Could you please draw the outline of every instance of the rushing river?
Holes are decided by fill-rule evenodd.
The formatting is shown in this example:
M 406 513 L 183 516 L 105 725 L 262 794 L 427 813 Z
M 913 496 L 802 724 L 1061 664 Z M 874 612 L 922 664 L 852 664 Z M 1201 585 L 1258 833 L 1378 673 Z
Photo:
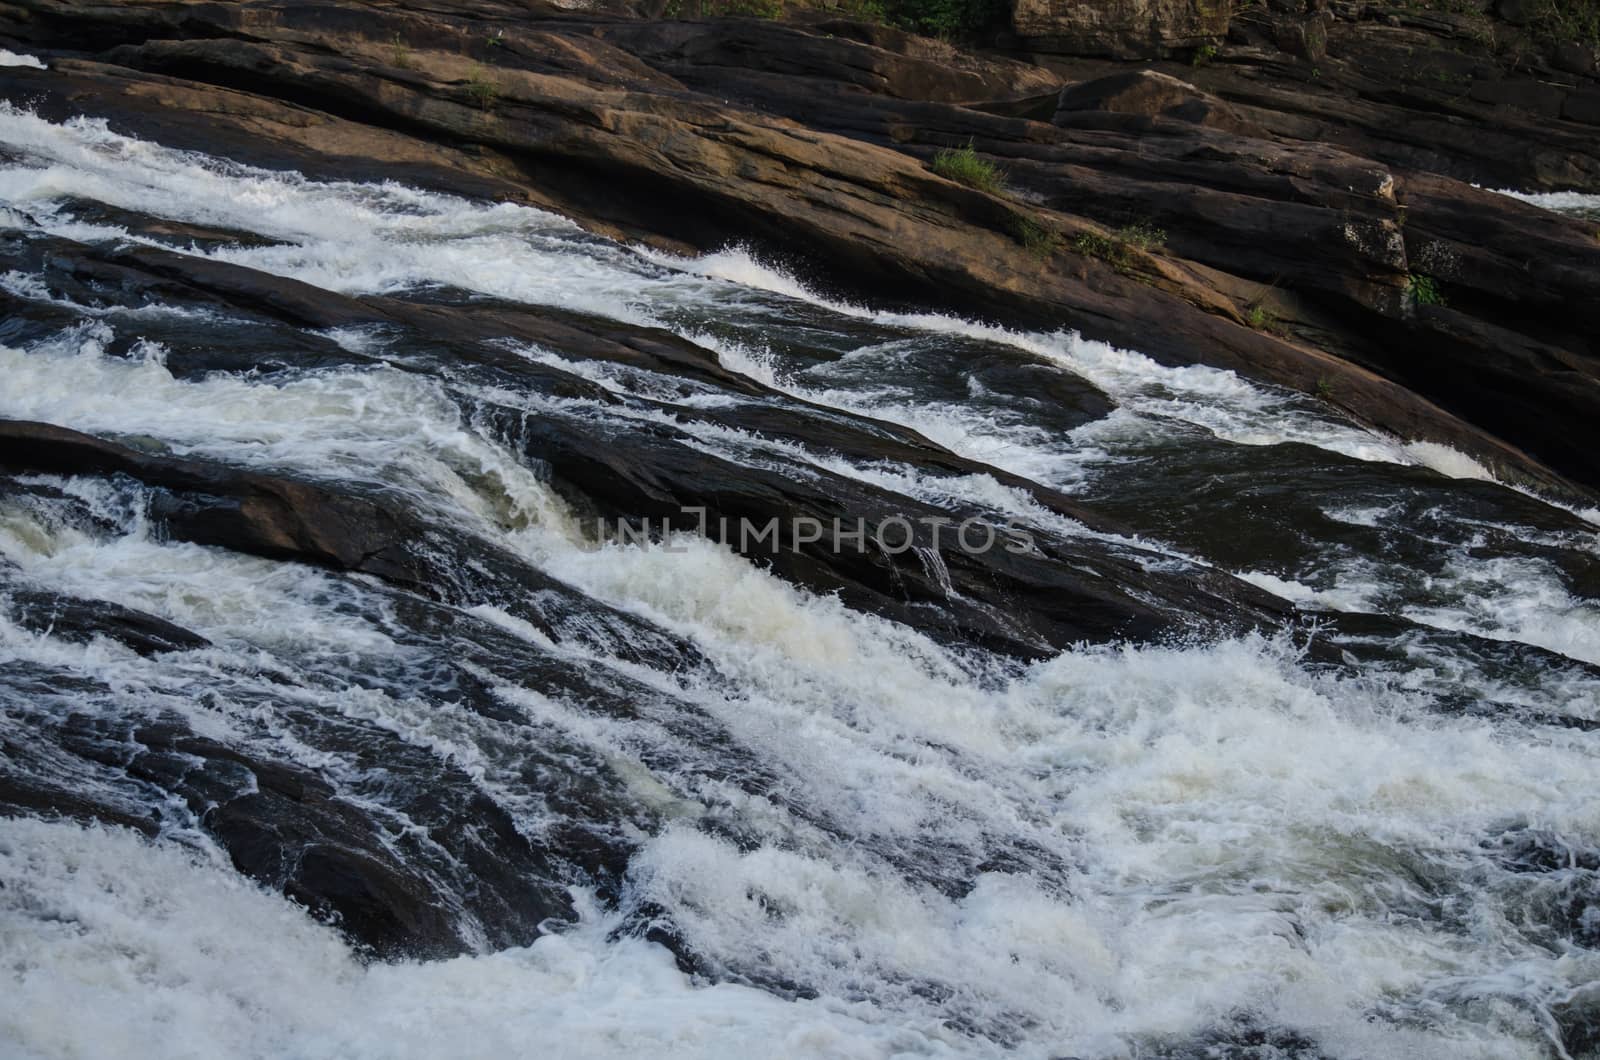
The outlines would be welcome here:
M 377 326 L 314 336 L 349 356 L 310 363 L 258 325 L 196 305 L 75 302 L 25 270 L 1 276 L 0 418 L 50 422 L 154 450 L 363 490 L 559 580 L 575 594 L 553 638 L 503 593 L 448 609 L 360 576 L 171 540 L 149 518 L 149 489 L 128 479 L 25 476 L 0 493 L 0 742 L 8 775 L 54 780 L 151 827 L 86 826 L 46 813 L 0 818 L 0 1047 L 6 1056 L 316 1057 L 743 1056 L 758 1042 L 773 1056 L 1281 1056 L 1499 1058 L 1579 1055 L 1600 1037 L 1600 520 L 1501 485 L 1459 452 L 1378 437 L 1319 403 L 1203 367 L 1174 368 L 1090 341 L 833 303 L 739 249 L 690 260 L 600 240 L 549 214 L 389 185 L 314 182 L 127 139 L 88 119 L 56 125 L 11 108 L 0 112 L 0 217 L 8 238 L 155 244 L 353 295 L 386 294 L 442 305 L 528 303 L 673 330 L 786 398 L 905 426 L 962 456 L 1069 494 L 1125 523 L 1152 554 L 1230 571 L 1309 610 L 1409 619 L 1341 667 L 1313 664 L 1290 634 L 1078 649 L 1029 664 L 954 646 L 792 585 L 703 537 L 604 547 L 530 460 L 472 414 L 481 400 L 612 431 L 675 425 L 722 459 L 855 479 L 915 501 L 1067 536 L 1088 533 L 988 474 L 949 475 L 817 450 L 738 426 L 747 397 L 629 366 L 512 342 L 509 355 L 595 382 L 612 400 L 564 397 L 466 370 Z M 295 903 L 237 873 L 194 804 L 72 748 L 64 732 L 129 733 L 160 724 L 312 772 L 427 882 L 468 956 L 374 961 Z M 567 834 L 580 804 L 627 859 L 618 879 L 555 878 L 581 914 L 527 944 L 507 945 L 474 894 L 479 870 L 439 837 L 432 787 L 449 783 L 537 842 Z M 20 622 L 13 597 L 24 590 L 115 602 L 199 633 L 210 645 L 144 656 L 107 639 L 73 639 Z M 554 795 L 530 762 L 549 760 L 595 787 Z M 164 236 L 156 220 L 215 230 L 216 239 Z M 1072 402 L 1098 388 L 1116 407 L 1102 416 Z M 465 672 L 494 711 L 464 707 Z M 691 972 L 646 924 L 665 925 Z M 537 682 L 503 661 L 537 659 Z

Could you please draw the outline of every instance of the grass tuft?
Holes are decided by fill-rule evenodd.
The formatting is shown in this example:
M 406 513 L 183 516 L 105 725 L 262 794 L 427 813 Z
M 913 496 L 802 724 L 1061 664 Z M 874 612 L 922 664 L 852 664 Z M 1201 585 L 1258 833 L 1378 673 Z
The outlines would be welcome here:
M 415 68 L 415 59 L 412 51 L 397 32 L 390 41 L 390 53 L 391 65 L 397 68 L 409 70 Z
M 663 13 L 666 18 L 683 18 L 746 17 L 765 19 L 778 19 L 785 13 L 784 0 L 668 0 Z
M 1027 251 L 1040 259 L 1047 259 L 1061 244 L 1060 234 L 1052 228 L 1023 215 L 1017 214 L 1011 218 L 1011 228 L 1013 233 Z
M 481 66 L 475 64 L 471 69 L 467 80 L 466 91 L 469 98 L 479 109 L 487 111 L 492 108 L 499 95 L 500 90 L 496 84 L 489 80 Z
M 1258 302 L 1249 307 L 1246 316 L 1247 322 L 1252 329 L 1273 334 L 1278 333 L 1281 327 L 1279 318 L 1273 310 Z
M 1166 238 L 1165 231 L 1148 224 L 1140 223 L 1122 227 L 1108 234 L 1090 230 L 1078 233 L 1071 243 L 1077 253 L 1104 261 L 1125 274 L 1132 271 L 1139 253 L 1150 253 L 1164 246 Z
M 1533 18 L 1531 24 L 1535 31 L 1549 41 L 1557 43 L 1575 43 L 1600 48 L 1600 0 L 1538 0 L 1533 6 Z
M 931 167 L 934 172 L 946 178 L 976 189 L 991 193 L 998 193 L 1001 189 L 1004 173 L 992 163 L 978 156 L 970 143 L 961 149 L 943 149 L 934 156 Z

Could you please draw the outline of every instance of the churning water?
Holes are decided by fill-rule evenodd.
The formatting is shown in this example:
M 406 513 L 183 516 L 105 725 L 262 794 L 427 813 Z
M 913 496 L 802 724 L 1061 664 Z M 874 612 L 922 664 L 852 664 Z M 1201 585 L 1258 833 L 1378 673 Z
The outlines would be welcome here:
M 31 476 L 0 498 L 0 741 L 10 773 L 53 778 L 156 828 L 0 818 L 0 1039 L 15 1056 L 744 1056 L 757 1041 L 778 1056 L 1280 1056 L 1501 1058 L 1580 1055 L 1600 1033 L 1600 669 L 1600 556 L 1592 522 L 1499 484 L 1461 453 L 1374 436 L 1312 400 L 1077 338 L 831 303 L 737 249 L 689 261 L 598 240 L 552 214 L 385 185 L 316 182 L 135 142 L 86 119 L 56 125 L 10 108 L 0 113 L 0 215 L 13 237 L 164 246 L 336 290 L 466 304 L 491 297 L 674 330 L 773 392 L 751 397 L 549 348 L 505 348 L 599 383 L 616 401 L 554 395 L 476 376 L 380 327 L 328 334 L 349 357 L 311 365 L 263 345 L 252 368 L 210 354 L 264 342 L 257 327 L 212 307 L 73 301 L 23 269 L 1 276 L 11 318 L 0 329 L 0 418 L 44 421 L 169 452 L 378 493 L 571 586 L 578 601 L 549 632 L 503 593 L 455 608 L 449 641 L 430 636 L 415 604 L 376 580 L 168 540 L 147 519 L 148 489 L 130 481 Z M 601 548 L 526 456 L 483 427 L 471 411 L 486 395 L 531 415 L 642 428 L 671 421 L 722 458 L 840 473 L 914 499 L 1066 534 L 1088 534 L 989 474 L 948 475 L 818 451 L 738 427 L 740 406 L 784 397 L 907 426 L 958 454 L 1076 496 L 1127 522 L 1147 549 L 1232 571 L 1313 611 L 1400 616 L 1413 623 L 1343 669 L 1312 665 L 1288 634 L 1149 646 L 1084 647 L 1027 665 L 952 646 L 797 588 L 704 538 Z M 119 732 L 159 722 L 315 772 L 429 881 L 469 955 L 436 961 L 372 961 L 294 903 L 241 877 L 185 801 L 72 758 L 43 738 L 70 720 Z M 579 916 L 526 945 L 500 946 L 472 906 L 474 870 L 426 841 L 420 798 L 445 770 L 532 838 L 562 834 L 574 814 L 526 766 L 553 745 L 595 786 L 628 858 L 615 887 L 569 878 Z M 12 595 L 25 590 L 112 601 L 194 630 L 210 645 L 144 657 L 110 640 L 75 641 L 18 621 Z M 470 711 L 440 672 L 468 667 L 498 711 Z M 149 228 L 153 218 L 239 234 L 196 242 Z M 540 660 L 539 682 L 487 660 L 508 650 Z M 641 930 L 667 922 L 694 974 Z M 1063 411 L 1097 387 L 1115 407 L 1104 415 Z M 379 737 L 407 753 L 384 763 L 358 749 Z M 1048 389 L 1015 384 L 1017 368 L 1049 374 Z

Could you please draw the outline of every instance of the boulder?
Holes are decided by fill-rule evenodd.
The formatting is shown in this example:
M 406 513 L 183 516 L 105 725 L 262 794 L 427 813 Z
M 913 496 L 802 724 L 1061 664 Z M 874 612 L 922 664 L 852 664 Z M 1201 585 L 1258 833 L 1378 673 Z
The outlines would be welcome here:
M 1328 39 L 1328 18 L 1321 14 L 1287 16 L 1276 19 L 1273 25 L 1275 43 L 1283 51 L 1312 63 L 1319 63 L 1327 57 Z

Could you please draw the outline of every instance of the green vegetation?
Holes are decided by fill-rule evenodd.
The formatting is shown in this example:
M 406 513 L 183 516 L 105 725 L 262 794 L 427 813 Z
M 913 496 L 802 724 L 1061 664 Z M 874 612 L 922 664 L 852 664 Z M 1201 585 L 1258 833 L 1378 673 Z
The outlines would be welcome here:
M 1126 226 L 1117 230 L 1117 236 L 1124 243 L 1145 252 L 1151 252 L 1164 246 L 1167 237 L 1165 231 L 1145 223 L 1139 223 Z
M 1276 311 L 1267 304 L 1267 300 L 1278 287 L 1281 276 L 1274 278 L 1271 283 L 1261 286 L 1253 299 L 1246 303 L 1245 321 L 1251 329 L 1275 335 L 1282 335 L 1286 333 L 1282 320 Z
M 393 36 L 390 46 L 391 53 L 390 57 L 392 66 L 403 69 L 412 69 L 415 65 L 415 60 L 411 50 L 398 33 Z
M 1484 5 L 1478 0 L 1402 0 L 1398 7 L 1410 11 L 1428 11 L 1445 14 L 1480 15 L 1484 10 Z
M 1553 42 L 1573 42 L 1600 48 L 1600 0 L 1536 0 L 1533 6 L 1533 20 L 1531 25 L 1537 34 Z
M 669 0 L 663 14 L 669 18 L 745 17 L 768 19 L 776 19 L 782 16 L 785 9 L 783 0 Z
M 466 86 L 466 91 L 469 98 L 480 109 L 486 111 L 490 110 L 499 96 L 499 87 L 487 78 L 482 67 L 475 64 L 470 70 Z
M 1525 7 L 1529 16 L 1528 29 L 1533 36 L 1549 43 L 1576 43 L 1600 47 L 1600 0 L 1534 0 Z M 1479 43 L 1492 45 L 1495 38 L 1493 21 L 1484 13 L 1484 5 L 1476 0 L 1401 0 L 1396 6 L 1404 10 L 1464 16 L 1470 20 L 1466 28 L 1467 36 Z
M 858 20 L 889 25 L 912 32 L 943 39 L 970 39 L 999 22 L 1007 10 L 1004 0 L 834 0 L 825 7 L 839 14 Z M 663 12 L 667 18 L 698 18 L 732 16 L 779 18 L 784 14 L 784 0 L 669 0 Z
M 859 21 L 886 25 L 890 20 L 889 13 L 882 0 L 835 0 L 829 6 L 829 10 L 843 16 Z
M 783 0 L 721 0 L 724 11 L 730 15 L 769 19 L 780 18 L 785 10 Z
M 1003 171 L 987 160 L 980 158 L 970 143 L 961 149 L 943 149 L 936 154 L 931 165 L 933 171 L 943 177 L 988 193 L 996 193 L 1000 190 L 1004 175 Z
M 1210 44 L 1205 44 L 1196 49 L 1192 57 L 1191 64 L 1196 67 L 1202 67 L 1214 61 L 1218 54 L 1217 46 Z
M 1104 261 L 1123 273 L 1130 272 L 1136 262 L 1138 252 L 1150 253 L 1164 245 L 1166 238 L 1164 231 L 1147 224 L 1140 223 L 1122 227 L 1109 234 L 1088 230 L 1078 233 L 1072 241 L 1072 246 L 1078 253 Z
M 1319 377 L 1316 384 L 1316 393 L 1318 397 L 1325 401 L 1332 401 L 1335 392 L 1331 381 L 1324 377 Z
M 1415 304 L 1426 306 L 1446 306 L 1447 302 L 1443 293 L 1435 279 L 1424 274 L 1411 274 L 1408 278 L 1408 293 Z
M 900 28 L 945 39 L 971 37 L 998 21 L 1007 9 L 1002 0 L 880 0 L 885 10 L 887 22 Z
M 1113 262 L 1118 258 L 1119 248 L 1113 237 L 1095 231 L 1085 230 L 1074 236 L 1071 244 L 1074 250 L 1085 256 Z
M 1258 301 L 1250 306 L 1246 314 L 1246 321 L 1252 329 L 1273 334 L 1277 334 L 1281 329 L 1281 321 L 1275 312 Z
M 1022 245 L 1032 254 L 1041 259 L 1047 258 L 1061 245 L 1061 236 L 1052 228 L 1023 215 L 1015 214 L 1011 220 L 1011 230 Z

